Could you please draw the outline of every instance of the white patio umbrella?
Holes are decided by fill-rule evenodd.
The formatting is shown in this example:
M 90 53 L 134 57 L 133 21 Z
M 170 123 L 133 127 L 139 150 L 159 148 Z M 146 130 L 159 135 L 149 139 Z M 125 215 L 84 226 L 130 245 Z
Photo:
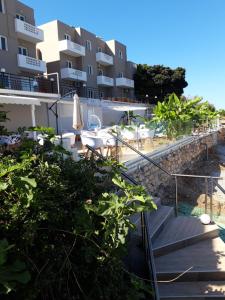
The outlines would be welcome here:
M 73 100 L 74 100 L 73 117 L 73 128 L 77 130 L 81 130 L 82 129 L 84 125 L 82 115 L 80 101 L 79 96 L 76 94 L 74 94 Z

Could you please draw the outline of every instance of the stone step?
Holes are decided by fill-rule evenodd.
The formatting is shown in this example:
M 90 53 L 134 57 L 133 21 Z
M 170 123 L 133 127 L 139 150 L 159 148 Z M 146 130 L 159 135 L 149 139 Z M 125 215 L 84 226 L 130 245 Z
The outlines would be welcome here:
M 136 225 L 136 227 L 135 234 L 141 237 L 142 236 L 141 227 L 141 214 L 139 213 L 137 213 L 133 215 L 130 218 L 131 222 Z M 157 207 L 157 210 L 154 211 L 150 213 L 151 215 L 154 214 L 154 215 L 158 213 L 157 212 L 161 206 L 161 202 L 160 198 L 156 197 L 153 197 L 153 201 L 154 201 Z
M 200 280 L 203 280 L 210 277 L 212 281 L 213 280 L 225 280 L 224 274 L 225 272 L 225 244 L 219 237 L 202 241 L 195 244 L 175 251 L 165 255 L 161 256 L 155 258 L 155 264 L 157 276 L 158 280 L 164 280 L 173 279 L 177 276 L 175 275 L 186 271 L 191 268 L 188 272 L 181 277 L 180 280 L 187 281 L 190 277 L 191 273 Z
M 160 233 L 165 227 L 170 219 L 174 217 L 174 208 L 168 206 L 160 205 L 157 210 L 149 213 L 147 215 L 146 225 L 151 239 L 153 243 L 154 241 Z
M 173 299 L 180 300 L 186 300 L 209 299 L 225 299 L 225 282 L 223 281 L 218 281 L 216 282 L 212 281 L 208 281 L 206 282 L 182 282 L 164 283 L 160 283 L 159 286 L 159 291 L 160 299 L 163 300 L 169 300 Z
M 167 225 L 159 235 L 155 241 L 154 240 L 153 247 L 154 255 L 157 256 L 163 255 L 173 251 L 179 249 L 206 239 L 218 237 L 219 231 L 218 226 L 214 224 L 207 225 L 203 225 L 198 218 L 192 217 L 183 216 L 179 216 L 170 220 Z

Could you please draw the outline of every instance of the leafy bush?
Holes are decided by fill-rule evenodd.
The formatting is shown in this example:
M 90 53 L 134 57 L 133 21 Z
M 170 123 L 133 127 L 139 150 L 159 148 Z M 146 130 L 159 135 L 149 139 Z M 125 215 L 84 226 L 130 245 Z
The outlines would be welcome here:
M 151 199 L 146 193 L 143 187 L 130 185 L 120 177 L 120 166 L 111 161 L 103 162 L 92 159 L 75 162 L 70 159 L 62 159 L 62 149 L 56 147 L 50 142 L 51 136 L 43 147 L 36 142 L 26 140 L 18 151 L 10 155 L 2 156 L 0 163 L 0 232 L 14 248 L 10 249 L 12 256 L 24 261 L 31 275 L 31 280 L 25 285 L 18 285 L 16 292 L 12 291 L 5 299 L 24 299 L 28 300 L 37 299 L 130 299 L 143 299 L 145 294 L 149 292 L 149 288 L 142 281 L 126 271 L 123 265 L 122 260 L 126 252 L 128 231 L 135 227 L 130 220 L 130 216 L 134 213 L 153 209 L 154 205 Z
M 168 137 L 170 138 L 191 133 L 194 127 L 196 128 L 200 126 L 205 123 L 209 124 L 217 115 L 218 112 L 212 111 L 210 104 L 207 102 L 201 102 L 203 98 L 197 98 L 190 100 L 185 100 L 179 99 L 174 93 L 169 96 L 168 101 L 158 102 L 157 106 L 155 107 L 154 112 L 155 116 L 153 120 L 157 122 L 162 122 L 167 125 L 165 125 Z
M 8 257 L 10 250 L 15 246 L 13 245 L 9 245 L 7 239 L 2 239 L 4 240 L 0 240 L 0 294 L 9 294 L 13 289 L 14 291 L 19 282 L 19 284 L 26 284 L 30 279 L 30 275 L 28 271 L 26 270 L 26 266 L 23 261 L 17 260 L 16 260 L 12 262 L 9 261 L 9 257 Z

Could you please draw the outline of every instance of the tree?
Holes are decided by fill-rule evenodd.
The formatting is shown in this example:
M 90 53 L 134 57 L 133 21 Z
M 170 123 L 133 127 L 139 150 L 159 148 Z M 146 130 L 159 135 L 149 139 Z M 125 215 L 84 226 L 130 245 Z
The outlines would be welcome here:
M 147 101 L 152 104 L 156 104 L 159 100 L 161 102 L 165 100 L 171 93 L 175 93 L 179 97 L 183 94 L 183 90 L 188 84 L 185 79 L 185 69 L 180 67 L 173 69 L 160 65 L 149 66 L 146 64 L 139 64 L 137 67 L 137 71 L 134 77 L 135 85 L 135 89 L 138 97 L 142 99 L 148 99 Z

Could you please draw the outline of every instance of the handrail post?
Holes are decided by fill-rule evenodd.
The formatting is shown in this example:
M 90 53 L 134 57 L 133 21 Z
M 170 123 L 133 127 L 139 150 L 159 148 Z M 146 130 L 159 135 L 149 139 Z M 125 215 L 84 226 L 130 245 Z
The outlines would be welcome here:
M 211 186 L 210 201 L 210 217 L 212 223 L 213 220 L 213 178 L 211 178 Z
M 118 153 L 119 155 L 118 146 L 118 132 L 116 132 L 116 137 L 117 135 L 116 142 L 116 151 L 115 155 L 116 157 L 116 161 L 119 162 L 119 157 Z
M 142 211 L 141 214 L 141 225 L 142 239 L 142 245 L 145 250 L 145 230 L 144 215 Z
M 177 218 L 178 214 L 178 187 L 177 176 L 175 176 L 175 194 L 176 192 L 175 201 L 175 215 Z
M 208 180 L 209 179 L 205 178 L 205 214 L 207 214 L 208 205 L 207 201 L 208 203 Z

